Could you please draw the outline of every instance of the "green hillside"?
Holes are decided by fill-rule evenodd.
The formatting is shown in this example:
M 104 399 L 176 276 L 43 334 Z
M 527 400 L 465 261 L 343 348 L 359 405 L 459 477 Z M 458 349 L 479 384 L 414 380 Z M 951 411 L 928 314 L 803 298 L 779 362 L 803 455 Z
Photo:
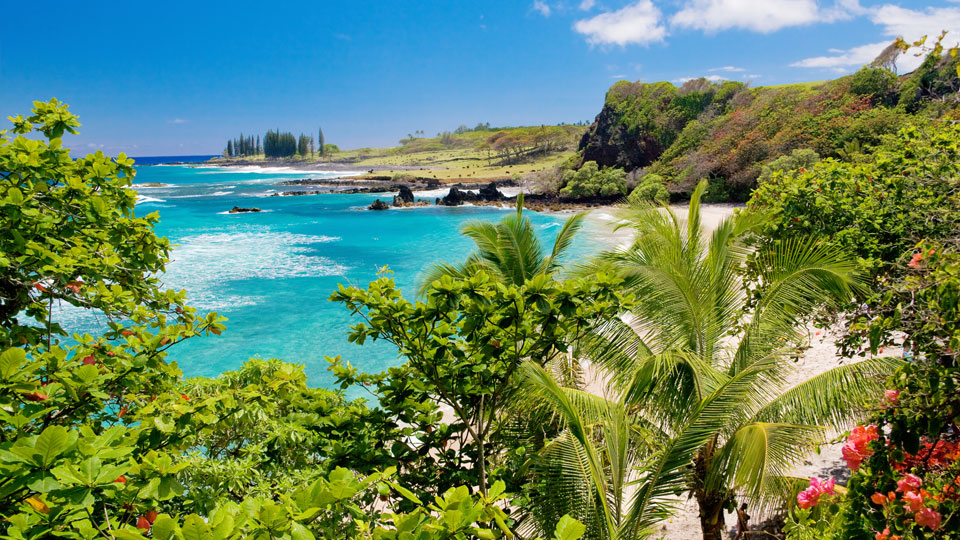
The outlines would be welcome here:
M 884 67 L 867 66 L 855 74 L 831 81 L 752 88 L 741 82 L 727 81 L 716 83 L 703 79 L 691 80 L 679 87 L 667 82 L 650 83 L 619 81 L 608 90 L 603 108 L 580 143 L 579 165 L 593 160 L 601 167 L 621 167 L 637 178 L 656 172 L 674 195 L 688 195 L 700 180 L 709 179 L 713 200 L 746 200 L 766 164 L 797 149 L 811 149 L 818 157 L 853 158 L 877 144 L 882 136 L 916 120 L 956 115 L 957 76 L 954 56 L 931 54 L 917 71 L 899 77 Z

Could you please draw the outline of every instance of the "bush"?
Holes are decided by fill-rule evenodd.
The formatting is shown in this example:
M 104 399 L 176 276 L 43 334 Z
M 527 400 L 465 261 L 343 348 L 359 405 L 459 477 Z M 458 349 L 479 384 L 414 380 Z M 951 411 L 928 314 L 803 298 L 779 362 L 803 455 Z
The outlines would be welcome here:
M 865 66 L 852 76 L 851 81 L 851 91 L 858 95 L 869 97 L 875 103 L 884 103 L 893 92 L 898 82 L 896 74 L 886 68 Z
M 781 156 L 775 159 L 762 167 L 760 175 L 758 179 L 758 184 L 762 184 L 769 181 L 773 173 L 777 171 L 792 171 L 800 169 L 808 169 L 820 161 L 820 157 L 813 149 L 795 149 L 789 154 Z
M 596 162 L 588 161 L 577 172 L 569 171 L 565 176 L 565 185 L 559 192 L 561 196 L 570 198 L 609 197 L 626 194 L 626 173 L 623 169 L 611 168 L 600 170 Z
M 797 511 L 786 529 L 788 540 L 874 538 L 913 538 L 960 539 L 960 436 L 955 427 L 960 419 L 960 370 L 956 352 L 960 346 L 960 257 L 955 246 L 923 243 L 909 253 L 906 278 L 893 287 L 886 301 L 899 307 L 893 317 L 877 316 L 867 328 L 877 338 L 872 347 L 876 353 L 882 336 L 893 332 L 906 333 L 903 345 L 911 358 L 888 380 L 889 390 L 878 400 L 868 426 L 855 428 L 843 451 L 844 458 L 854 472 L 847 486 L 847 494 L 841 504 L 818 518 L 814 513 Z
M 664 180 L 660 175 L 654 174 L 647 174 L 642 178 L 640 183 L 630 194 L 628 198 L 628 202 L 633 205 L 653 202 L 659 204 L 665 204 L 669 203 L 669 193 L 665 186 Z

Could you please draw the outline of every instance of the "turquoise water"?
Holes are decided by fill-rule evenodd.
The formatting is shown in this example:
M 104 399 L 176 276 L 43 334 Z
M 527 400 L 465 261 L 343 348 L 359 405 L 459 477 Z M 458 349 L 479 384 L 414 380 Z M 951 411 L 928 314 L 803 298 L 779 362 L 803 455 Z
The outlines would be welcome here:
M 186 289 L 192 305 L 203 311 L 216 311 L 230 319 L 223 335 L 193 339 L 171 349 L 170 358 L 188 375 L 213 376 L 241 365 L 249 357 L 277 358 L 305 365 L 311 385 L 326 386 L 333 381 L 323 357 L 340 355 L 365 371 L 378 371 L 401 362 L 393 346 L 380 342 L 358 346 L 347 342 L 348 325 L 357 323 L 342 306 L 326 300 L 340 283 L 364 286 L 376 277 L 377 268 L 388 264 L 398 284 L 410 299 L 422 268 L 433 261 L 459 261 L 471 251 L 472 243 L 458 234 L 461 224 L 474 219 L 497 220 L 510 210 L 485 207 L 423 207 L 376 212 L 363 209 L 375 199 L 393 194 L 337 194 L 291 197 L 268 197 L 275 191 L 317 188 L 274 185 L 281 179 L 340 177 L 343 173 L 308 173 L 284 169 L 153 166 L 139 168 L 136 183 L 163 183 L 166 187 L 139 187 L 138 213 L 158 212 L 161 219 L 156 231 L 176 244 L 164 281 L 169 288 Z M 548 246 L 566 216 L 530 213 L 530 217 Z M 70 330 L 95 331 L 97 323 L 89 314 L 65 313 Z M 603 233 L 596 230 L 584 233 L 571 252 L 584 255 Z M 225 214 L 233 206 L 262 208 L 262 213 Z M 437 192 L 426 193 L 432 201 Z

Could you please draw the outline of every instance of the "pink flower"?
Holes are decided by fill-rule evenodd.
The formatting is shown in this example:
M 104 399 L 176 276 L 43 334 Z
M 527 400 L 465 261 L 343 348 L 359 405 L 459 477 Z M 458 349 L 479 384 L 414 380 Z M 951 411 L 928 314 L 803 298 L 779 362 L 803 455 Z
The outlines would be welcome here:
M 897 403 L 900 391 L 898 390 L 886 390 L 884 396 L 886 401 L 891 404 L 895 404 Z
M 905 508 L 912 512 L 916 512 L 920 510 L 923 506 L 923 499 L 922 495 L 916 492 L 911 492 L 904 493 L 903 499 L 906 504 Z
M 807 509 L 811 508 L 817 504 L 819 500 L 819 492 L 808 488 L 797 495 L 797 502 L 799 507 L 803 509 Z
M 876 533 L 875 538 L 877 540 L 888 540 L 890 531 L 888 527 L 881 532 Z
M 915 522 L 921 526 L 926 526 L 933 530 L 937 530 L 939 528 L 941 521 L 941 515 L 935 510 L 928 508 L 922 508 L 915 514 Z
M 834 495 L 835 480 L 832 478 L 824 482 L 817 478 L 814 477 L 810 479 L 810 489 L 814 490 L 819 494 Z
M 922 479 L 915 475 L 908 473 L 897 482 L 897 491 L 902 492 L 910 492 L 918 490 L 922 484 Z
M 920 263 L 923 259 L 923 252 L 918 252 L 920 253 L 915 253 L 908 264 L 909 268 L 918 268 L 920 265 Z
M 887 496 L 879 492 L 875 492 L 871 497 L 871 501 L 878 505 L 882 506 L 887 503 Z

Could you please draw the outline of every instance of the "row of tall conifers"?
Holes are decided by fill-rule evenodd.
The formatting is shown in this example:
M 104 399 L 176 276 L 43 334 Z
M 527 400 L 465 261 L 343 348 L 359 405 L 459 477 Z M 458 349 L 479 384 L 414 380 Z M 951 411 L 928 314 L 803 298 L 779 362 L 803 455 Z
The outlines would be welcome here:
M 238 138 L 228 140 L 224 155 L 229 158 L 238 157 L 263 155 L 268 158 L 277 158 L 298 156 L 303 157 L 312 156 L 316 153 L 321 155 L 325 154 L 323 130 L 318 128 L 318 135 L 316 139 L 302 133 L 297 138 L 293 133 L 268 130 L 264 136 L 261 144 L 260 136 L 245 136 L 241 133 Z

